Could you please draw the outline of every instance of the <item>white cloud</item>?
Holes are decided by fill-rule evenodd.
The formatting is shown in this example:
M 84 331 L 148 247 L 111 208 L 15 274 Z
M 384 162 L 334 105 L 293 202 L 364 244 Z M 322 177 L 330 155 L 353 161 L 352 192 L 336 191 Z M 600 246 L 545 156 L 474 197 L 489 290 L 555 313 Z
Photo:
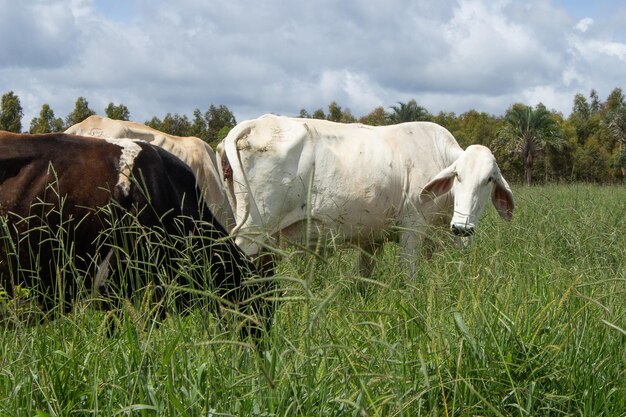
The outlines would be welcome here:
M 348 70 L 342 70 L 338 71 L 325 71 L 320 78 L 319 83 L 310 87 L 312 92 L 318 91 L 317 95 L 321 100 L 322 106 L 328 105 L 331 101 L 335 101 L 343 107 L 348 107 L 353 114 L 361 115 L 365 115 L 378 106 L 384 106 L 390 104 L 381 97 L 385 94 L 376 83 L 371 80 L 367 74 L 355 73 Z
M 575 67 L 571 66 L 565 68 L 562 73 L 563 81 L 563 85 L 566 87 L 573 85 L 579 84 L 585 81 L 584 77 Z
M 550 49 L 537 37 L 533 27 L 525 26 L 523 17 L 516 21 L 510 13 L 507 2 L 487 2 L 472 0 L 460 0 L 452 18 L 442 26 L 442 36 L 448 46 L 439 54 L 433 54 L 432 59 L 426 65 L 424 74 L 439 89 L 446 91 L 452 90 L 476 94 L 482 93 L 499 94 L 517 90 L 524 85 L 536 85 L 556 78 L 561 59 L 560 53 Z
M 578 21 L 578 22 L 575 27 L 577 30 L 583 33 L 587 32 L 588 29 L 593 25 L 594 21 L 593 19 L 589 18 L 585 18 Z
M 28 2 L 16 2 L 8 0 L 0 0 L 0 68 L 36 68 L 47 69 L 62 66 L 70 60 L 79 47 L 78 41 L 78 32 L 74 24 L 71 8 L 67 4 L 38 1 Z
M 614 42 L 607 42 L 597 41 L 591 43 L 590 47 L 597 47 L 598 51 L 603 53 L 609 56 L 617 58 L 622 61 L 626 61 L 626 44 L 622 43 Z
M 382 93 L 377 85 L 371 81 L 366 74 L 358 74 L 348 73 L 345 80 L 344 87 L 351 103 L 354 103 L 351 111 L 358 111 L 359 114 L 365 114 L 379 106 L 387 104 L 381 97 Z
M 309 2 L 304 0 L 251 2 L 232 0 L 167 2 L 163 0 L 102 1 L 98 0 L 34 0 L 27 2 L 0 0 L 0 85 L 6 91 L 13 90 L 21 98 L 25 113 L 23 124 L 26 128 L 45 102 L 51 105 L 57 116 L 65 117 L 72 109 L 77 96 L 85 96 L 93 109 L 101 113 L 108 102 L 127 104 L 133 118 L 140 121 L 169 113 L 190 114 L 194 108 L 206 109 L 211 103 L 228 105 L 239 120 L 270 112 L 296 115 L 302 107 L 311 111 L 335 101 L 358 117 L 376 108 L 415 99 L 433 113 L 444 110 L 460 113 L 472 109 L 501 114 L 514 102 L 525 101 L 533 105 L 540 101 L 563 112 L 569 112 L 574 95 L 594 88 L 603 96 L 616 87 L 626 88 L 626 73 L 622 70 L 626 55 L 626 32 L 619 19 L 626 11 L 626 5 L 616 3 L 614 16 L 578 19 L 548 0 L 511 1 L 507 0 L 444 0 L 435 3 L 422 0 L 391 0 L 381 3 L 362 0 Z M 125 6 L 135 14 L 124 15 Z
M 550 85 L 543 85 L 526 89 L 522 93 L 520 102 L 529 103 L 533 105 L 540 103 L 544 104 L 549 109 L 557 109 L 564 113 L 570 113 L 574 97 L 570 91 L 566 91 Z M 564 103 L 569 104 L 564 108 Z
M 572 48 L 577 59 L 583 63 L 596 65 L 598 71 L 606 71 L 617 65 L 622 65 L 626 60 L 626 43 L 615 42 L 598 39 L 588 39 L 573 38 L 572 43 Z M 605 64 L 609 67 L 604 67 L 598 64 Z

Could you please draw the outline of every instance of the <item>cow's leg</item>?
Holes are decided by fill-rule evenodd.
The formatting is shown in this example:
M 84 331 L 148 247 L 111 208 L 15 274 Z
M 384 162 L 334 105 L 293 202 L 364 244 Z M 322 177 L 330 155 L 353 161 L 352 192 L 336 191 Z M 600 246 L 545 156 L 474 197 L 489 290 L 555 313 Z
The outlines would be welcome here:
M 468 248 L 471 243 L 472 237 L 470 236 L 462 236 L 454 235 L 454 242 L 456 247 L 462 249 Z
M 248 286 L 244 286 L 243 291 L 247 294 L 241 299 L 246 299 L 245 304 L 241 306 L 246 319 L 240 327 L 240 337 L 245 340 L 250 340 L 258 347 L 267 348 L 276 302 L 273 298 L 276 294 L 277 289 L 275 281 L 270 281 L 261 282 Z
M 376 257 L 380 251 L 383 243 L 374 242 L 370 242 L 360 246 L 360 250 L 358 262 L 359 274 L 362 278 L 370 278 L 377 261 Z M 368 292 L 368 283 L 364 280 L 359 280 L 357 287 L 362 296 L 366 297 Z
M 276 255 L 268 251 L 263 251 L 254 260 L 261 276 L 266 277 L 275 275 L 275 271 L 277 266 L 277 262 Z
M 435 253 L 439 252 L 442 248 L 448 232 L 445 228 L 445 226 L 438 226 L 428 225 L 427 233 L 423 236 L 421 253 L 425 259 L 431 259 Z
M 409 278 L 416 278 L 419 265 L 419 259 L 422 242 L 427 229 L 426 221 L 420 213 L 414 212 L 409 215 L 404 216 L 399 223 L 398 239 L 401 250 L 401 263 L 405 269 Z
M 365 278 L 369 278 L 372 274 L 374 268 L 377 262 L 376 257 L 380 251 L 383 243 L 377 242 L 371 242 L 361 247 L 359 262 L 359 271 L 361 276 Z

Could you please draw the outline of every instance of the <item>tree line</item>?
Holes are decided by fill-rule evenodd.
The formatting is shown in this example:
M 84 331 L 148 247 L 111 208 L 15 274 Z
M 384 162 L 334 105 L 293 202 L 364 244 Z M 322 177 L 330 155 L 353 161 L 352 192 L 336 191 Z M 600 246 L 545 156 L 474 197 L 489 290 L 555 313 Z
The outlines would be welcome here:
M 502 116 L 471 110 L 458 115 L 452 112 L 433 114 L 413 100 L 397 103 L 388 108 L 378 107 L 362 117 L 355 117 L 348 108 L 343 108 L 336 102 L 331 102 L 326 109 L 320 108 L 310 113 L 305 109 L 300 110 L 299 116 L 348 123 L 358 122 L 371 125 L 386 125 L 412 121 L 431 121 L 446 127 L 463 147 L 473 144 L 483 144 L 493 151 L 505 176 L 513 182 L 522 182 L 528 185 L 535 183 L 566 182 L 623 183 L 626 176 L 626 98 L 620 88 L 615 88 L 603 102 L 594 89 L 588 96 L 579 93 L 575 95 L 571 114 L 566 118 L 559 112 L 547 109 L 541 102 L 535 106 L 519 103 L 512 104 Z M 191 116 L 167 113 L 162 119 L 155 116 L 143 123 L 153 128 L 173 135 L 199 137 L 214 147 L 237 122 L 233 113 L 224 105 L 212 105 L 205 111 L 196 108 Z M 64 119 L 56 117 L 51 107 L 44 103 L 38 117 L 32 118 L 28 133 L 60 132 L 94 114 L 85 97 L 79 97 L 72 112 Z M 0 109 L 0 130 L 21 132 L 23 112 L 18 96 L 11 91 L 3 94 Z M 109 103 L 103 112 L 107 117 L 119 120 L 130 120 L 130 111 L 125 105 Z

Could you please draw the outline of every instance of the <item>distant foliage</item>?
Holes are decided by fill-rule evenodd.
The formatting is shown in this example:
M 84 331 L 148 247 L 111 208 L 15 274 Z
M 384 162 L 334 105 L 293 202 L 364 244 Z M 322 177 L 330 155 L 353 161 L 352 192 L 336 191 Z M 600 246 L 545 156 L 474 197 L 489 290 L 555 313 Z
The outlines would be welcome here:
M 579 93 L 573 98 L 571 114 L 566 118 L 558 112 L 548 109 L 540 103 L 533 106 L 523 103 L 515 103 L 501 116 L 470 110 L 459 115 L 451 112 L 441 112 L 435 116 L 413 99 L 406 102 L 399 102 L 386 108 L 380 106 L 363 116 L 357 117 L 334 100 L 326 107 L 311 111 L 301 108 L 297 116 L 304 118 L 319 119 L 345 123 L 357 122 L 377 126 L 414 121 L 431 121 L 446 127 L 463 147 L 473 144 L 482 144 L 491 148 L 505 176 L 513 182 L 523 182 L 527 184 L 565 182 L 623 183 L 626 176 L 626 97 L 621 88 L 615 88 L 603 102 L 594 89 L 586 96 Z M 212 105 L 204 112 L 196 108 L 191 116 L 168 112 L 162 119 L 156 116 L 144 122 L 148 126 L 177 136 L 195 136 L 215 147 L 237 123 L 234 114 L 226 105 Z M 60 131 L 95 114 L 84 97 L 79 97 L 72 112 L 63 120 L 56 117 L 49 105 L 44 104 L 38 117 L 33 118 L 30 124 L 30 133 L 42 133 Z M 11 91 L 3 95 L 0 110 L 0 130 L 21 131 L 22 108 L 18 97 Z M 109 118 L 130 121 L 130 110 L 124 105 L 111 103 L 103 111 Z
M 234 114 L 229 110 L 227 106 L 223 105 L 216 106 L 211 104 L 208 110 L 205 112 L 204 117 L 207 127 L 206 136 L 205 140 L 214 147 L 225 137 L 224 130 L 227 129 L 226 133 L 237 124 Z
M 172 135 L 181 136 L 189 136 L 191 125 L 189 120 L 186 115 L 182 115 L 182 116 L 177 113 L 173 114 L 168 113 L 164 118 L 160 126 L 159 130 Z
M 236 120 L 234 115 L 225 105 L 216 106 L 211 104 L 208 110 L 204 114 L 199 109 L 195 109 L 193 113 L 193 119 L 191 120 L 185 115 L 173 114 L 168 113 L 162 120 L 155 116 L 150 120 L 145 122 L 146 125 L 169 134 L 180 136 L 194 136 L 200 138 L 214 147 L 225 137 L 229 130 L 236 125 Z
M 63 131 L 64 126 L 62 118 L 56 118 L 54 112 L 48 104 L 44 104 L 41 109 L 39 117 L 36 117 L 32 119 L 29 132 L 32 133 L 43 133 L 58 132 Z
M 423 107 L 418 105 L 415 100 L 411 100 L 406 103 L 398 102 L 396 106 L 391 106 L 392 112 L 389 113 L 388 118 L 390 124 L 419 121 L 429 121 L 432 117 L 428 111 Z
M 3 130 L 17 133 L 21 132 L 22 127 L 21 123 L 21 119 L 23 115 L 23 110 L 21 106 L 20 101 L 17 95 L 16 95 L 11 91 L 2 96 L 0 108 L 0 130 Z
M 374 109 L 373 111 L 359 119 L 359 122 L 365 124 L 373 126 L 379 126 L 387 124 L 387 114 L 382 106 Z
M 88 101 L 83 97 L 79 97 L 76 102 L 74 110 L 67 116 L 66 121 L 66 127 L 69 127 L 81 122 L 90 116 L 96 114 L 93 110 L 89 108 Z
M 130 113 L 128 108 L 124 104 L 114 105 L 111 101 L 105 109 L 105 115 L 109 118 L 117 120 L 127 121 L 130 120 Z
M 524 176 L 526 185 L 531 185 L 533 168 L 537 160 L 545 154 L 546 148 L 551 147 L 557 150 L 562 147 L 563 141 L 560 127 L 554 114 L 550 113 L 541 103 L 534 108 L 520 103 L 516 103 L 508 109 L 505 118 L 506 123 L 502 133 L 511 152 L 518 155 L 524 161 Z

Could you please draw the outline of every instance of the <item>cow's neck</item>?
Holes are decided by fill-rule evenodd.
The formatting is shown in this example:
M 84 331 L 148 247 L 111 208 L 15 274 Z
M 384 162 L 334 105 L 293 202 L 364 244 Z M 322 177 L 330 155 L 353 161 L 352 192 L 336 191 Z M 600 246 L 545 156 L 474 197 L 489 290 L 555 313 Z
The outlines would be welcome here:
M 438 154 L 441 158 L 442 169 L 449 166 L 459 158 L 464 151 L 456 142 L 443 142 L 441 150 L 440 148 Z

